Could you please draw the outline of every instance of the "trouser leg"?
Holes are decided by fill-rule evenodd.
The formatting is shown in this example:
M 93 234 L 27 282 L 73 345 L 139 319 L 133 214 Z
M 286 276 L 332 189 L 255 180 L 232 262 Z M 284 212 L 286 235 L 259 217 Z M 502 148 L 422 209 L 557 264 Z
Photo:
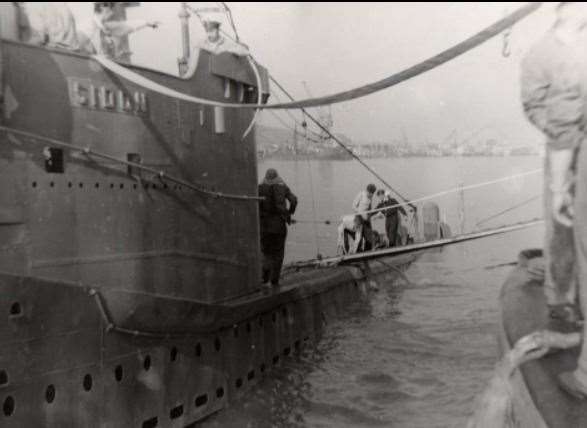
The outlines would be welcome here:
M 279 282 L 281 270 L 283 264 L 285 248 L 286 235 L 276 235 L 272 238 L 274 239 L 273 244 L 272 253 L 271 257 L 272 261 L 270 280 L 273 285 L 277 285 Z
M 399 222 L 397 216 L 388 216 L 385 220 L 386 233 L 390 247 L 396 247 L 398 240 L 398 230 Z
M 372 249 L 373 245 L 372 238 L 373 234 L 372 233 L 371 222 L 369 221 L 364 224 L 363 229 L 362 239 L 364 240 L 364 251 L 368 251 Z
M 579 290 L 579 297 L 581 309 L 583 315 L 587 314 L 587 158 L 587 150 L 582 149 L 579 154 L 575 194 L 574 211 L 574 232 L 577 267 L 577 282 Z M 587 386 L 587 330 L 584 326 L 582 347 L 578 362 L 578 367 L 575 372 L 575 376 L 583 385 Z
M 343 233 L 344 239 L 344 250 L 345 254 L 348 254 L 350 249 L 350 244 L 349 240 L 351 237 L 354 241 L 355 237 L 355 233 L 345 229 Z
M 546 300 L 548 305 L 567 304 L 572 304 L 576 302 L 577 296 L 575 252 L 575 234 L 572 228 L 566 227 L 555 221 L 552 215 L 552 193 L 550 189 L 551 179 L 547 154 L 545 164 L 544 191 L 544 209 L 545 231 L 544 256 L 545 262 L 545 275 L 544 288 Z
M 270 235 L 266 234 L 261 234 L 261 239 L 262 261 L 262 282 L 266 283 L 270 280 L 271 266 L 271 259 L 269 251 L 270 245 Z

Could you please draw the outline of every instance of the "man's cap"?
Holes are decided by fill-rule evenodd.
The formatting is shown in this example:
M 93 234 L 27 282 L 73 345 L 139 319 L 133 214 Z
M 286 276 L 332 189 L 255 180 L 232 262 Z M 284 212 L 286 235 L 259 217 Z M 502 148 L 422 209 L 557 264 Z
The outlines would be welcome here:
M 206 31 L 213 30 L 211 29 L 216 29 L 220 28 L 221 24 L 221 22 L 217 20 L 211 19 L 207 19 L 203 21 L 203 25 Z
M 116 4 L 115 2 L 94 2 L 94 12 L 97 13 L 101 12 L 103 8 L 114 8 Z
M 265 178 L 268 180 L 273 180 L 277 178 L 278 176 L 278 174 L 276 170 L 272 168 L 270 168 L 266 171 Z
M 107 7 L 114 8 L 116 4 L 115 2 L 94 2 L 95 7 Z
M 367 187 L 367 191 L 370 193 L 375 193 L 376 189 L 377 190 L 375 185 L 373 184 L 369 184 Z

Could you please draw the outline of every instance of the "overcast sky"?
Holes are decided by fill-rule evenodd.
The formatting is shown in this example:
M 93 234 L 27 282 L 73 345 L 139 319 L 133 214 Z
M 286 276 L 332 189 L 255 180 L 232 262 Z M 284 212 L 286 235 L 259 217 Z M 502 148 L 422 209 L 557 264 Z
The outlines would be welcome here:
M 301 82 L 307 81 L 313 96 L 325 95 L 377 80 L 401 70 L 458 42 L 497 20 L 524 3 L 229 3 L 241 38 L 249 45 L 255 57 L 298 98 L 308 98 Z M 504 139 L 513 144 L 532 142 L 542 145 L 542 138 L 526 121 L 521 111 L 519 96 L 519 65 L 523 54 L 550 26 L 554 17 L 554 3 L 549 3 L 514 27 L 511 37 L 511 57 L 505 58 L 501 55 L 502 38 L 498 37 L 465 55 L 430 72 L 397 86 L 367 97 L 333 106 L 335 129 L 360 142 L 375 141 L 389 142 L 405 134 L 410 142 L 443 141 L 455 128 L 459 139 L 478 132 L 479 137 Z M 180 43 L 178 12 L 180 3 L 143 2 L 140 7 L 129 9 L 129 18 L 155 19 L 163 23 L 157 31 L 147 29 L 131 36 L 131 47 L 134 53 L 133 61 L 176 74 Z M 83 19 L 91 15 L 91 3 L 69 3 L 77 19 Z M 191 21 L 193 39 L 201 38 L 205 34 L 196 18 Z M 279 126 L 269 114 L 264 113 L 263 123 Z M 196 7 L 210 6 L 214 3 L 190 3 Z

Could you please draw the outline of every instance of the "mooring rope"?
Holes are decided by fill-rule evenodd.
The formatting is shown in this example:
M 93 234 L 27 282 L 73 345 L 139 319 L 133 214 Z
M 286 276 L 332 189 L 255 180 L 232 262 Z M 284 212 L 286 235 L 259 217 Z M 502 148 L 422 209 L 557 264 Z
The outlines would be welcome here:
M 485 28 L 476 34 L 436 55 L 402 71 L 389 76 L 381 80 L 356 88 L 331 95 L 279 104 L 253 104 L 225 103 L 188 95 L 155 82 L 102 56 L 93 56 L 103 67 L 140 86 L 163 95 L 203 105 L 231 108 L 278 109 L 297 109 L 324 106 L 360 98 L 394 86 L 440 66 L 447 62 L 464 54 L 511 27 L 516 23 L 535 11 L 542 5 L 538 2 L 532 2 L 521 7 L 502 19 Z
M 474 413 L 467 423 L 467 428 L 511 428 L 519 426 L 518 421 L 514 420 L 511 409 L 515 390 L 512 384 L 512 376 L 521 365 L 529 361 L 544 357 L 549 349 L 567 349 L 578 346 L 581 341 L 581 333 L 577 332 L 565 334 L 552 331 L 544 330 L 533 332 L 519 339 L 514 345 L 502 358 L 496 366 L 492 377 L 485 391 L 480 395 L 476 401 Z

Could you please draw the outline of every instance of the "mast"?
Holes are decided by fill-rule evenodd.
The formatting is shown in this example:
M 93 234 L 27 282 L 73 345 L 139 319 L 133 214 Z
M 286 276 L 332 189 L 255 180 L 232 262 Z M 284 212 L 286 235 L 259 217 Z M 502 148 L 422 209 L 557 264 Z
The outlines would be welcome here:
M 190 48 L 189 17 L 191 16 L 189 15 L 187 3 L 181 1 L 180 6 L 180 10 L 178 16 L 180 20 L 181 29 L 182 47 L 182 56 L 178 60 L 178 65 L 179 73 L 182 77 L 187 71 L 191 51 Z

